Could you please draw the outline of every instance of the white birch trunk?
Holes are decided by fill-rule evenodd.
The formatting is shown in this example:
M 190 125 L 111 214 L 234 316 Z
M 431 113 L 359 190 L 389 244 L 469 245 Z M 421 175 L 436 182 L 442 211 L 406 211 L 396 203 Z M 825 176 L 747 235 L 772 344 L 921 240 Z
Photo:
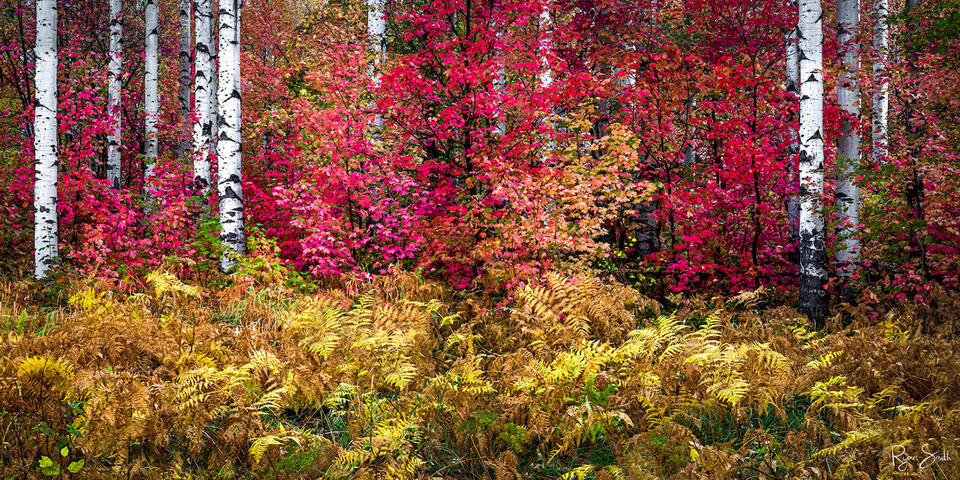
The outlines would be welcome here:
M 696 128 L 691 119 L 694 110 L 695 110 L 697 103 L 696 96 L 691 95 L 686 103 L 685 108 L 685 120 L 688 124 L 687 129 L 687 142 L 684 148 L 684 165 L 688 167 L 692 166 L 695 162 L 696 136 Z
M 119 189 L 121 184 L 121 154 L 120 150 L 122 134 L 121 99 L 122 77 L 122 0 L 110 0 L 110 21 L 109 26 L 110 36 L 109 41 L 110 55 L 108 69 L 108 97 L 107 106 L 109 122 L 109 129 L 107 137 L 107 154 L 106 177 L 114 189 Z
M 191 54 L 191 15 L 192 11 L 191 0 L 178 0 L 179 14 L 178 25 L 179 33 L 178 58 L 178 86 L 179 116 L 181 123 L 181 129 L 188 129 L 190 124 L 191 79 L 192 75 Z M 183 158 L 190 149 L 189 132 L 181 130 L 181 137 L 177 151 L 177 158 Z
M 874 88 L 872 112 L 872 158 L 874 162 L 886 162 L 888 157 L 888 112 L 889 100 L 887 66 L 889 49 L 887 20 L 888 16 L 888 0 L 874 0 L 873 63 L 873 74 Z
M 216 154 L 216 143 L 219 136 L 219 123 L 220 108 L 217 96 L 219 76 L 217 56 L 219 51 L 217 26 L 212 17 L 210 27 L 211 43 L 212 47 L 211 54 L 212 71 L 211 78 L 211 93 L 208 98 L 208 109 L 210 113 L 211 123 L 210 143 L 211 154 Z M 212 5 L 215 0 L 210 0 Z
M 158 152 L 157 124 L 159 107 L 158 98 L 158 21 L 159 9 L 155 0 L 146 0 L 145 13 L 145 66 L 144 89 L 145 121 L 145 132 L 144 136 L 145 142 L 145 179 L 152 178 Z
M 381 81 L 383 63 L 385 60 L 385 53 L 386 47 L 385 43 L 386 23 L 385 0 L 367 0 L 368 11 L 367 20 L 368 36 L 370 44 L 371 59 L 368 66 L 368 75 L 372 82 L 373 88 L 379 88 Z M 378 111 L 375 115 L 373 126 L 374 128 L 374 135 L 378 135 L 383 128 L 384 122 L 382 115 Z M 373 106 L 377 107 L 375 101 Z
M 502 46 L 503 30 L 505 26 L 501 26 L 496 33 L 497 43 L 496 51 L 497 59 L 497 76 L 494 82 L 494 89 L 499 105 L 495 111 L 497 126 L 497 134 L 502 137 L 506 135 L 506 121 L 502 106 L 504 102 L 506 79 L 505 53 Z
M 786 91 L 798 101 L 800 92 L 799 81 L 799 55 L 797 29 L 793 27 L 786 37 L 785 53 L 786 81 Z M 787 199 L 787 209 L 788 227 L 791 239 L 795 246 L 799 246 L 799 200 L 797 195 L 790 194 Z M 797 172 L 796 161 L 799 148 L 799 138 L 792 126 L 787 129 L 790 140 L 788 147 L 788 174 L 790 179 L 794 178 Z M 798 7 L 797 0 L 792 0 L 788 2 L 795 11 Z
M 221 232 L 220 239 L 226 249 L 221 261 L 222 270 L 229 273 L 236 265 L 238 256 L 245 255 L 245 245 L 243 199 L 241 183 L 242 178 L 241 165 L 241 100 L 239 68 L 239 32 L 237 28 L 240 16 L 241 0 L 221 0 L 219 12 L 219 51 L 218 98 L 220 127 L 217 142 L 218 177 L 218 189 Z
M 498 135 L 502 137 L 506 135 L 507 129 L 506 119 L 502 107 L 505 102 L 506 69 L 502 62 L 498 69 L 497 80 L 495 86 L 495 90 L 498 96 L 499 105 L 496 111 L 497 121 L 497 129 Z
M 236 41 L 233 45 L 235 62 L 234 61 L 235 81 L 235 87 L 238 98 L 242 98 L 242 79 L 241 75 L 242 57 L 241 18 L 241 8 L 243 0 L 237 0 L 236 19 L 235 27 L 236 33 Z M 242 103 L 237 103 L 237 131 L 242 133 Z
M 552 52 L 552 30 L 550 8 L 551 10 L 551 0 L 544 0 L 539 17 L 539 28 L 541 36 L 538 46 L 538 54 L 540 63 L 539 74 L 539 82 L 541 88 L 549 88 L 553 83 L 553 72 L 550 63 Z
M 858 83 L 860 46 L 855 37 L 859 24 L 859 0 L 838 0 L 838 40 L 843 69 L 838 80 L 838 103 L 845 117 L 841 122 L 841 134 L 838 140 L 838 161 L 839 171 L 837 189 L 837 201 L 839 213 L 841 248 L 837 251 L 838 272 L 843 281 L 841 287 L 844 296 L 849 298 L 851 293 L 848 286 L 859 265 L 860 244 L 858 234 L 860 193 L 855 178 L 860 162 L 860 136 L 856 128 L 852 125 L 851 118 L 856 119 L 860 116 L 859 88 Z
M 540 38 L 538 43 L 539 71 L 538 79 L 541 90 L 545 90 L 552 86 L 554 80 L 553 75 L 553 71 L 550 63 L 552 55 L 553 45 L 552 37 L 553 35 L 550 12 L 552 4 L 552 0 L 543 0 L 538 20 Z M 545 151 L 541 152 L 541 159 L 546 161 L 550 151 L 554 150 L 555 145 L 552 134 L 548 134 Z M 547 114 L 549 118 L 554 112 L 551 104 L 548 108 Z M 551 126 L 550 130 L 553 130 L 552 120 L 547 119 L 547 123 Z
M 827 281 L 825 232 L 823 212 L 823 173 L 824 153 L 823 130 L 823 109 L 822 46 L 823 42 L 822 21 L 823 13 L 820 0 L 799 0 L 799 22 L 798 20 L 800 88 L 800 112 L 799 135 L 800 141 L 799 164 L 800 186 L 800 220 L 799 224 L 801 277 L 800 282 L 800 311 L 806 314 L 818 326 L 822 326 L 827 310 L 827 292 L 824 287 Z
M 58 103 L 57 94 L 58 51 L 57 42 L 57 0 L 36 0 L 36 21 L 37 27 L 35 53 L 35 75 L 36 95 L 34 127 L 35 171 L 34 198 L 34 216 L 35 277 L 39 280 L 47 279 L 51 268 L 55 266 L 58 256 L 58 218 L 57 211 L 58 201 L 57 186 L 58 182 L 57 131 L 58 127 L 57 112 Z
M 196 43 L 195 52 L 195 95 L 194 102 L 195 118 L 193 126 L 193 149 L 194 153 L 193 172 L 195 189 L 204 195 L 208 192 L 211 179 L 210 154 L 213 124 L 212 100 L 214 96 L 213 84 L 214 66 L 212 57 L 213 45 L 211 35 L 212 13 L 212 0 L 197 0 L 194 6 Z
M 636 69 L 631 64 L 628 68 L 626 75 L 621 78 L 617 80 L 617 85 L 621 87 L 628 87 L 634 85 L 636 82 Z M 631 55 L 635 52 L 636 48 L 631 42 L 626 47 L 627 52 Z

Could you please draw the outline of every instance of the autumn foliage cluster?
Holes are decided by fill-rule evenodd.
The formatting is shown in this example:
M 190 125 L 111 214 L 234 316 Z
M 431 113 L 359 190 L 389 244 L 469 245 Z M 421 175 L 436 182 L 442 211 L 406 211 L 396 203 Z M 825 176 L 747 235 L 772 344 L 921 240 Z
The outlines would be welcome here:
M 859 239 L 863 245 L 848 304 L 835 294 L 825 328 L 815 332 L 794 309 L 799 272 L 796 226 L 786 207 L 798 194 L 796 142 L 798 98 L 786 90 L 785 38 L 797 24 L 797 9 L 782 1 L 686 0 L 392 0 L 387 3 L 383 60 L 371 54 L 367 4 L 353 0 L 245 0 L 241 32 L 243 197 L 249 253 L 228 276 L 217 270 L 222 254 L 216 189 L 205 193 L 194 181 L 191 152 L 181 149 L 193 121 L 178 110 L 177 1 L 160 0 L 160 153 L 151 177 L 144 176 L 144 14 L 141 2 L 125 1 L 120 185 L 106 180 L 108 1 L 59 0 L 58 143 L 59 263 L 44 284 L 31 282 L 34 226 L 34 2 L 0 1 L 0 478 L 446 479 L 841 478 L 960 478 L 960 295 L 960 2 L 930 1 L 905 11 L 890 1 L 888 79 L 872 76 L 871 6 L 860 2 L 861 118 L 846 117 L 835 100 L 841 66 L 835 7 L 824 1 L 824 212 L 830 292 L 839 291 L 835 254 L 843 240 L 836 200 L 838 136 L 844 119 L 861 134 Z M 871 98 L 885 84 L 890 91 L 889 150 L 873 156 Z
M 522 0 L 496 2 L 398 1 L 388 4 L 387 51 L 379 82 L 369 76 L 370 53 L 365 38 L 366 6 L 357 2 L 310 3 L 252 0 L 246 4 L 242 34 L 244 189 L 247 226 L 278 243 L 285 263 L 318 279 L 410 269 L 457 286 L 499 291 L 552 270 L 609 274 L 660 299 L 673 292 L 733 292 L 761 287 L 794 289 L 797 275 L 796 244 L 784 206 L 797 189 L 796 158 L 788 154 L 797 101 L 784 90 L 784 38 L 797 13 L 777 1 L 737 2 L 718 0 L 654 3 L 647 8 L 611 0 L 551 2 L 548 25 L 538 21 L 543 4 Z M 194 195 L 189 153 L 178 157 L 177 146 L 188 131 L 176 108 L 176 4 L 161 2 L 161 156 L 148 191 L 143 179 L 142 15 L 133 6 L 125 11 L 122 165 L 123 185 L 116 191 L 105 181 L 106 1 L 77 0 L 60 5 L 60 239 L 63 271 L 109 280 L 122 289 L 143 287 L 143 276 L 170 256 L 193 259 L 192 278 L 214 268 L 219 247 L 216 222 L 207 218 L 217 199 Z M 936 283 L 952 289 L 958 281 L 957 152 L 958 138 L 956 5 L 948 3 L 890 17 L 899 50 L 890 56 L 890 157 L 874 163 L 867 140 L 858 179 L 863 191 L 861 301 L 874 305 L 906 298 L 925 302 Z M 4 0 L 0 86 L 3 96 L 0 239 L 6 271 L 26 274 L 31 250 L 32 118 L 31 75 L 32 11 L 20 0 Z M 831 198 L 840 113 L 832 94 L 826 96 L 827 198 Z M 825 91 L 836 89 L 838 56 L 832 9 L 827 6 Z M 829 252 L 837 246 L 834 204 L 826 203 Z M 877 82 L 866 73 L 859 79 L 866 113 Z M 871 11 L 862 5 L 861 44 L 870 46 Z M 919 127 L 907 130 L 899 119 L 906 108 Z M 870 120 L 852 119 L 868 140 Z M 870 48 L 863 48 L 863 72 L 870 72 Z
M 949 337 L 957 334 L 959 298 L 936 294 L 942 308 L 905 303 L 876 323 L 860 310 L 846 329 L 834 318 L 827 334 L 808 330 L 805 319 L 763 288 L 726 298 L 701 296 L 665 306 L 622 284 L 606 284 L 588 276 L 565 278 L 555 275 L 516 287 L 502 301 L 449 289 L 411 274 L 345 278 L 339 287 L 308 293 L 277 257 L 263 251 L 241 265 L 229 287 L 206 288 L 186 283 L 176 276 L 187 265 L 171 264 L 146 276 L 148 288 L 123 297 L 89 282 L 61 283 L 62 307 L 38 311 L 31 299 L 37 286 L 24 282 L 4 284 L 0 299 L 0 432 L 0 474 L 5 478 L 392 478 L 396 479 L 897 478 L 905 472 L 921 478 L 956 478 L 960 463 L 947 459 L 890 461 L 891 450 L 956 453 L 960 428 L 960 352 Z

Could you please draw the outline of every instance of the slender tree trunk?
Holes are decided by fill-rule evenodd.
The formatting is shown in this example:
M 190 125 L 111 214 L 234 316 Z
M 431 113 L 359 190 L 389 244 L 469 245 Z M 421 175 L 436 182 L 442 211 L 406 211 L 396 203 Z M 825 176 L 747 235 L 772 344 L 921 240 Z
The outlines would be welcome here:
M 552 38 L 553 35 L 551 21 L 551 0 L 543 0 L 538 21 L 540 36 L 538 47 L 538 55 L 540 60 L 539 77 L 540 88 L 549 88 L 553 83 L 553 71 L 550 62 L 552 54 L 553 45 Z
M 34 127 L 35 171 L 34 198 L 34 216 L 35 277 L 39 280 L 46 280 L 58 257 L 58 217 L 57 213 L 58 199 L 57 189 L 58 179 L 57 134 L 58 127 L 57 112 L 58 101 L 57 96 L 58 51 L 57 44 L 57 0 L 36 0 L 36 20 L 37 28 L 35 54 L 36 62 L 35 80 L 36 90 Z
M 158 141 L 157 126 L 159 106 L 158 97 L 158 18 L 159 10 L 156 0 L 146 0 L 145 15 L 145 58 L 144 62 L 145 68 L 144 89 L 145 127 L 145 180 L 152 177 L 158 153 Z
M 787 35 L 785 48 L 786 52 L 786 91 L 798 101 L 800 92 L 799 81 L 799 55 L 797 29 L 793 28 Z M 787 198 L 787 214 L 789 234 L 794 246 L 799 248 L 799 200 L 797 195 L 790 194 Z M 799 136 L 792 126 L 788 130 L 788 136 L 790 140 L 788 147 L 788 174 L 790 179 L 794 179 L 797 173 L 796 167 L 797 157 L 799 150 Z M 791 0 L 790 5 L 795 11 L 798 7 L 797 0 Z
M 632 240 L 631 255 L 638 263 L 647 255 L 658 251 L 660 246 L 659 235 L 660 231 L 658 222 L 655 216 L 657 205 L 656 200 L 651 199 L 639 204 L 635 204 L 634 208 L 637 212 L 631 223 L 630 231 Z M 637 69 L 631 65 L 624 76 L 617 81 L 618 86 L 625 90 L 633 86 L 637 81 Z M 633 42 L 627 42 L 626 49 L 632 57 L 637 48 Z M 647 164 L 646 156 L 641 163 Z M 639 180 L 640 176 L 635 174 L 635 180 Z
M 242 58 L 242 50 L 241 9 L 243 0 L 236 0 L 236 22 L 235 26 L 236 34 L 236 40 L 233 45 L 235 62 L 234 63 L 235 86 L 236 96 L 238 99 L 242 98 L 242 78 L 241 74 Z M 236 129 L 238 141 L 237 151 L 238 153 L 238 165 L 240 165 L 239 160 L 239 156 L 242 151 L 242 103 L 238 100 L 236 108 Z
M 800 0 L 798 29 L 800 62 L 800 122 L 799 126 L 800 148 L 799 158 L 800 190 L 800 220 L 799 224 L 801 276 L 799 309 L 819 327 L 823 327 L 828 305 L 827 292 L 825 288 L 827 280 L 825 231 L 823 213 L 823 174 L 824 152 L 823 138 L 822 17 L 823 12 L 820 0 Z
M 625 75 L 617 81 L 618 86 L 623 87 L 633 86 L 636 82 L 636 69 L 633 65 L 629 65 Z M 633 55 L 637 47 L 632 43 L 628 42 L 625 48 L 629 55 Z
M 212 52 L 219 52 L 218 37 L 218 32 L 216 23 L 211 16 L 210 28 L 212 72 L 211 77 L 211 93 L 208 97 L 208 109 L 210 113 L 211 123 L 210 143 L 211 154 L 216 154 L 216 143 L 219 138 L 220 117 L 221 113 L 219 109 L 220 107 L 217 96 L 219 75 L 217 58 L 218 53 Z M 210 0 L 212 5 L 214 0 Z
M 927 229 L 924 210 L 925 189 L 922 172 L 919 165 L 923 150 L 921 138 L 923 134 L 924 127 L 917 118 L 915 102 L 913 95 L 914 85 L 905 85 L 906 90 L 903 115 L 905 128 L 908 140 L 911 145 L 909 149 L 910 169 L 909 176 L 905 184 L 904 195 L 912 217 L 910 231 L 912 247 L 912 253 L 917 256 L 925 279 L 929 280 L 933 278 L 927 258 L 927 246 L 924 239 Z M 920 0 L 907 0 L 904 10 L 906 20 L 905 33 L 912 34 L 917 27 L 917 21 L 913 13 L 919 6 Z M 917 68 L 917 51 L 915 46 L 905 44 L 907 69 L 911 75 L 915 75 Z
M 213 88 L 214 66 L 212 57 L 213 45 L 211 34 L 212 12 L 212 0 L 197 0 L 194 7 L 196 44 L 195 63 L 195 95 L 194 102 L 195 118 L 193 126 L 193 144 L 194 160 L 193 165 L 194 187 L 201 195 L 208 192 L 211 179 L 210 152 L 212 137 L 213 121 L 211 107 L 214 92 Z
M 697 102 L 695 95 L 691 95 L 685 104 L 685 120 L 687 123 L 687 142 L 683 149 L 684 155 L 684 165 L 688 167 L 693 165 L 695 162 L 696 136 L 696 128 L 691 119 L 693 112 L 696 108 Z
M 183 158 L 190 150 L 190 136 L 189 132 L 190 122 L 191 79 L 192 75 L 191 52 L 191 15 L 192 11 L 191 0 L 179 0 L 179 20 L 178 25 L 179 29 L 178 62 L 178 83 L 179 117 L 181 121 L 181 138 L 177 150 L 177 158 Z
M 367 21 L 368 35 L 370 44 L 371 58 L 368 68 L 368 75 L 371 79 L 374 88 L 379 88 L 381 81 L 383 63 L 385 59 L 386 47 L 385 41 L 386 23 L 385 0 L 367 0 L 368 12 Z M 373 124 L 374 134 L 377 137 L 384 127 L 384 121 L 382 115 L 377 111 Z
M 218 189 L 221 233 L 220 238 L 227 250 L 221 260 L 221 269 L 227 273 L 235 267 L 238 257 L 245 254 L 244 214 L 242 189 L 241 152 L 241 103 L 239 55 L 239 23 L 241 7 L 241 0 L 221 0 L 219 12 L 219 47 L 218 102 L 220 114 L 219 118 L 220 128 L 217 143 L 218 177 Z
M 121 95 L 122 82 L 121 78 L 122 70 L 122 32 L 123 28 L 122 15 L 122 0 L 110 0 L 110 21 L 109 25 L 110 35 L 110 54 L 108 70 L 108 99 L 107 106 L 110 123 L 107 138 L 107 152 L 106 177 L 114 189 L 119 189 L 121 184 L 121 155 L 120 151 L 122 132 Z
M 506 135 L 507 128 L 505 116 L 501 106 L 504 104 L 504 99 L 506 83 L 506 64 L 505 53 L 502 43 L 502 39 L 506 25 L 500 25 L 498 22 L 493 24 L 499 29 L 496 33 L 497 44 L 496 48 L 497 62 L 497 77 L 494 83 L 494 90 L 497 96 L 497 100 L 500 105 L 495 112 L 497 124 L 497 132 L 501 137 Z
M 853 301 L 853 294 L 851 284 L 855 282 L 853 278 L 858 268 L 861 247 L 858 233 L 860 194 L 859 187 L 855 181 L 860 161 L 860 136 L 852 120 L 858 119 L 860 114 L 860 92 L 858 84 L 860 46 L 855 37 L 859 24 L 859 0 L 838 0 L 838 39 L 843 68 L 838 83 L 838 102 L 844 116 L 841 121 L 841 134 L 838 140 L 838 161 L 839 171 L 836 198 L 838 204 L 840 228 L 839 235 L 843 244 L 837 253 L 838 273 L 841 278 L 841 295 L 845 300 Z
M 888 108 L 889 100 L 887 66 L 889 49 L 887 20 L 888 16 L 888 0 L 874 0 L 874 20 L 873 43 L 874 56 L 873 61 L 873 74 L 874 88 L 872 114 L 872 158 L 874 162 L 882 163 L 887 161 L 888 155 Z
M 552 0 L 542 0 L 538 21 L 540 36 L 538 44 L 539 70 L 538 80 L 541 90 L 545 90 L 551 87 L 554 81 L 552 68 L 550 63 L 553 55 L 553 37 L 551 13 Z M 555 145 L 551 131 L 546 140 L 546 148 L 541 154 L 541 159 L 546 161 L 550 152 L 554 150 Z M 552 116 L 554 113 L 552 102 L 547 105 L 547 117 Z M 546 122 L 551 126 L 550 130 L 553 130 L 552 119 Z
M 241 75 L 242 57 L 242 50 L 241 9 L 243 0 L 236 0 L 236 22 L 235 26 L 236 34 L 236 40 L 233 44 L 235 63 L 234 61 L 235 81 L 235 87 L 238 98 L 242 98 L 242 79 Z M 242 125 L 241 104 L 238 102 L 237 111 L 237 132 L 242 131 Z

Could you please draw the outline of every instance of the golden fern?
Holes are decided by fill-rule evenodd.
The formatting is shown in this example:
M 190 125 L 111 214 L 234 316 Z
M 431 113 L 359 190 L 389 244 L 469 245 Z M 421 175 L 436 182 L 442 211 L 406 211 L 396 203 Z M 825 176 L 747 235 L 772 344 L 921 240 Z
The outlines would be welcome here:
M 154 294 L 158 297 L 166 293 L 181 294 L 190 297 L 197 297 L 201 294 L 199 287 L 188 285 L 183 283 L 174 275 L 168 272 L 152 271 L 147 276 L 147 282 L 153 286 Z
M 66 394 L 75 375 L 73 366 L 61 359 L 51 359 L 39 356 L 30 356 L 20 361 L 16 370 L 16 376 L 19 380 L 24 390 L 39 398 L 45 398 L 49 395 L 60 397 Z

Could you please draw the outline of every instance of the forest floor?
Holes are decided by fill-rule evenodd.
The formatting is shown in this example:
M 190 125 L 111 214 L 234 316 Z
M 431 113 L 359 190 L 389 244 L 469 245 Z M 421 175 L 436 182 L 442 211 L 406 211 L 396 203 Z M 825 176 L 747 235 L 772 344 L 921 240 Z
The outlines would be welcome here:
M 414 478 L 418 479 L 861 478 L 960 478 L 960 353 L 956 341 L 960 298 L 945 299 L 936 306 L 906 304 L 873 319 L 862 311 L 847 310 L 848 326 L 841 326 L 839 313 L 823 333 L 810 330 L 800 316 L 764 289 L 728 298 L 687 298 L 668 308 L 623 285 L 553 275 L 501 298 L 453 290 L 406 273 L 366 280 L 344 280 L 337 288 L 309 289 L 294 285 L 287 270 L 265 262 L 204 286 L 181 282 L 174 271 L 158 271 L 146 277 L 142 291 L 120 294 L 80 280 L 64 280 L 42 292 L 34 283 L 5 281 L 0 292 L 0 478 Z

